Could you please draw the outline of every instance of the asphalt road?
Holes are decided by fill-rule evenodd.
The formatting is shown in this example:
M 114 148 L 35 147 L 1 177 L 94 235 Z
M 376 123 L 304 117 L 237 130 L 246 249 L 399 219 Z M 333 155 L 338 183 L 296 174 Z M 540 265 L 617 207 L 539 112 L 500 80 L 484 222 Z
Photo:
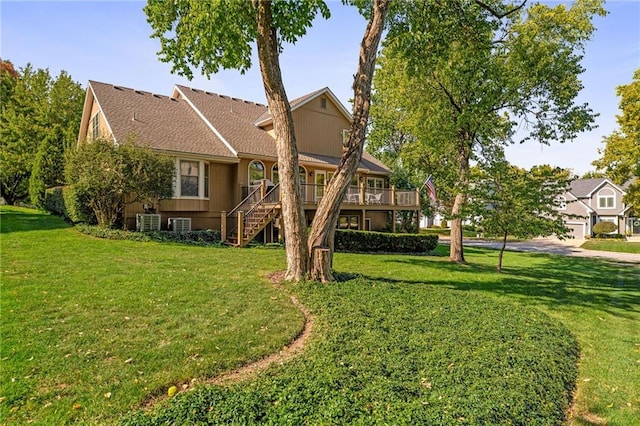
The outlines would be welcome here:
M 640 265 L 640 254 L 611 252 L 580 249 L 579 245 L 583 244 L 583 240 L 567 240 L 563 241 L 551 238 L 539 238 L 522 242 L 508 242 L 506 246 L 506 250 L 538 253 L 542 253 L 581 257 L 586 257 L 606 259 L 617 261 L 635 263 Z M 501 242 L 485 240 L 465 239 L 462 245 L 473 247 L 481 247 L 497 249 L 501 248 Z M 440 242 L 447 244 L 449 243 L 449 239 L 440 237 Z

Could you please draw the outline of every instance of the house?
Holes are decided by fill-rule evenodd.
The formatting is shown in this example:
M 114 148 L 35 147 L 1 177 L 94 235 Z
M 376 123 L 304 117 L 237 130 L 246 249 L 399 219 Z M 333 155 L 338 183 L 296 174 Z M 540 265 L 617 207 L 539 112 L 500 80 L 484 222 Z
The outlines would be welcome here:
M 640 217 L 634 217 L 632 209 L 623 202 L 623 198 L 626 193 L 625 190 L 628 185 L 618 186 L 606 178 L 597 178 L 593 179 L 577 179 L 572 182 L 569 190 L 558 198 L 560 211 L 568 216 L 564 223 L 572 230 L 572 235 L 576 238 L 592 237 L 593 227 L 596 223 L 603 221 L 613 222 L 617 225 L 618 233 L 625 234 L 640 234 Z
M 281 239 L 277 157 L 272 116 L 265 105 L 179 85 L 175 85 L 170 97 L 104 83 L 88 81 L 78 143 L 98 137 L 108 137 L 119 143 L 132 136 L 136 142 L 175 158 L 174 197 L 153 206 L 133 203 L 125 208 L 123 220 L 126 228 L 199 229 L 218 229 L 229 242 L 242 246 L 255 237 L 268 241 Z M 291 106 L 299 153 L 299 176 L 302 186 L 305 214 L 310 225 L 327 183 L 337 167 L 351 118 L 348 111 L 327 87 L 291 101 Z M 397 189 L 389 185 L 390 169 L 365 151 L 354 179 L 342 203 L 338 226 L 342 228 L 366 230 L 382 230 L 395 228 L 394 213 L 400 210 L 415 212 L 416 220 L 420 209 L 418 191 Z

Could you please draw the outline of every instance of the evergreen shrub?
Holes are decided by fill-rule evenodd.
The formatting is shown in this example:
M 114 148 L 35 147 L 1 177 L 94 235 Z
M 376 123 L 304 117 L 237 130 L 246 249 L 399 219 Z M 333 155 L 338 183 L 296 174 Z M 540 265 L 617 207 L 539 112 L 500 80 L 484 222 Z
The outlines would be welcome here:
M 438 235 L 398 234 L 364 231 L 337 230 L 336 232 L 334 245 L 335 251 L 352 252 L 377 252 L 400 253 L 423 253 L 430 252 L 436 248 L 438 243 Z

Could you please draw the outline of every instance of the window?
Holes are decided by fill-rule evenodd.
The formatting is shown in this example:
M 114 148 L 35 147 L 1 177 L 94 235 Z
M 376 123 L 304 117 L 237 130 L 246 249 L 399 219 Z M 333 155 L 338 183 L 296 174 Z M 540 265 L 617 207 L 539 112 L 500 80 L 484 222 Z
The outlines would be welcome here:
M 384 187 L 384 179 L 382 178 L 376 178 L 368 177 L 367 180 L 367 188 L 370 189 L 383 189 Z
M 306 184 L 306 170 L 303 166 L 299 166 L 299 181 L 302 185 Z M 279 181 L 278 167 L 277 163 L 272 166 L 272 180 L 274 184 L 278 183 Z
M 615 208 L 615 195 L 612 189 L 608 188 L 603 188 L 598 194 L 598 208 L 603 209 L 611 209 Z
M 249 164 L 249 184 L 253 184 L 255 182 L 266 178 L 265 173 L 265 167 L 263 163 L 259 161 L 255 160 Z
M 339 216 L 338 223 L 338 228 L 341 229 L 345 229 L 358 230 L 359 228 L 359 216 L 355 215 L 350 215 L 346 216 Z
M 322 109 L 326 109 L 327 107 L 327 99 L 324 97 L 323 96 L 320 100 L 321 106 Z
M 175 188 L 175 198 L 209 198 L 209 174 L 210 168 L 207 162 L 196 160 L 177 160 L 177 176 Z
M 556 205 L 558 210 L 566 210 L 567 205 L 566 198 L 563 196 L 558 196 L 556 199 Z
M 100 137 L 100 132 L 99 111 L 93 117 L 91 121 L 91 131 L 92 139 L 96 139 Z
M 204 163 L 204 196 L 205 198 L 209 198 L 209 163 Z
M 198 197 L 199 193 L 199 162 L 195 161 L 188 161 L 180 160 L 180 195 L 184 197 Z

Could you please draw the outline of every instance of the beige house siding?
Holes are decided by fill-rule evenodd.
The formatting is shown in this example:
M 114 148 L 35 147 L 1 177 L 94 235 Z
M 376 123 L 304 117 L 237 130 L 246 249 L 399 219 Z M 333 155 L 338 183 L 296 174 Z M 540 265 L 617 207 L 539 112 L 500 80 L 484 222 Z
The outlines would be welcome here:
M 349 129 L 349 122 L 333 103 L 326 97 L 318 97 L 292 112 L 295 125 L 296 138 L 299 152 L 312 152 L 317 154 L 335 157 L 340 157 L 342 146 L 342 132 Z M 326 99 L 326 109 L 321 109 L 321 100 Z

